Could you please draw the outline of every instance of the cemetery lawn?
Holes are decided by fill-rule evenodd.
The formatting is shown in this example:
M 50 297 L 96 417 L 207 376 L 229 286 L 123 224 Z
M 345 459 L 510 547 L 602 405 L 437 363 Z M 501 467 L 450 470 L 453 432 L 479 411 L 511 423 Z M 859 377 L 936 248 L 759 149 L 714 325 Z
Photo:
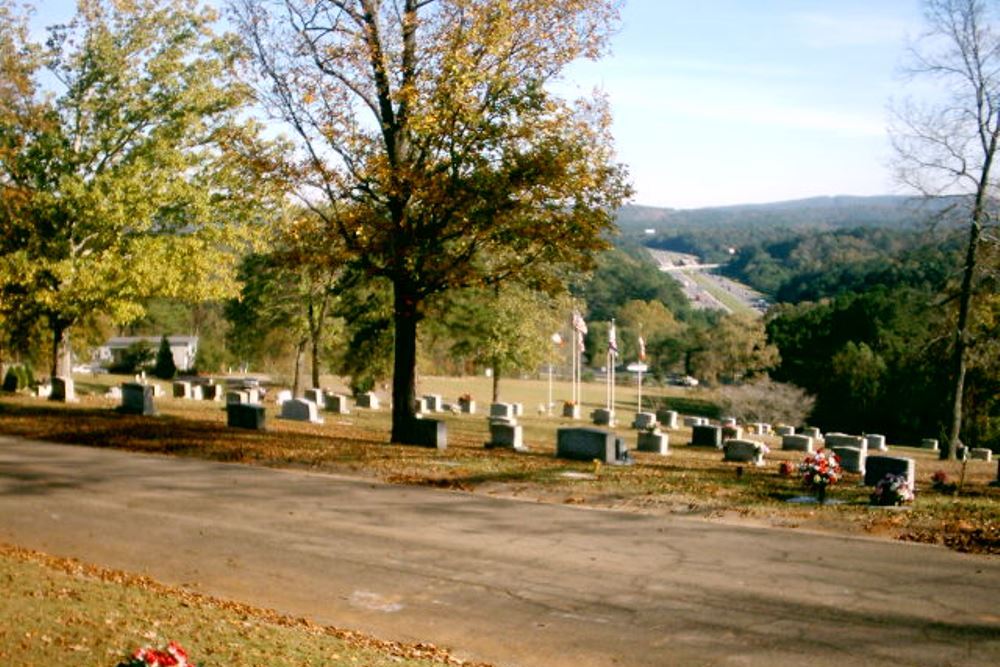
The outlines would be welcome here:
M 0 544 L 0 579 L 5 593 L 0 598 L 0 663 L 8 667 L 69 664 L 114 665 L 140 646 L 164 647 L 169 640 L 179 642 L 198 665 L 225 665 L 229 667 L 322 667 L 373 666 L 429 667 L 442 664 L 467 665 L 432 645 L 407 645 L 374 639 L 358 633 L 320 626 L 307 621 L 166 586 L 149 579 Z
M 124 416 L 111 409 L 119 402 L 103 397 L 103 390 L 121 378 L 98 377 L 78 380 L 81 402 L 64 405 L 22 396 L 0 397 L 0 433 L 40 440 L 283 468 L 305 469 L 503 497 L 645 513 L 689 515 L 722 522 L 748 522 L 790 529 L 826 531 L 941 544 L 961 551 L 1000 554 L 1000 488 L 988 484 L 996 478 L 996 462 L 970 461 L 959 495 L 932 487 L 931 474 L 943 470 L 952 484 L 962 478 L 962 464 L 938 460 L 936 453 L 890 443 L 890 454 L 916 459 L 917 498 L 912 507 L 901 509 L 868 507 L 869 489 L 860 485 L 860 476 L 847 473 L 843 482 L 829 489 L 827 506 L 794 502 L 806 495 L 797 476 L 782 477 L 777 470 L 783 460 L 797 464 L 804 455 L 780 450 L 779 438 L 761 437 L 772 449 L 763 468 L 724 462 L 717 450 L 689 447 L 691 429 L 670 430 L 670 456 L 634 452 L 635 466 L 612 466 L 555 459 L 555 429 L 575 423 L 563 418 L 539 416 L 535 407 L 547 400 L 546 382 L 504 380 L 504 397 L 525 402 L 524 439 L 530 453 L 483 448 L 489 436 L 481 397 L 477 415 L 439 415 L 448 425 L 448 448 L 444 451 L 389 445 L 389 411 L 354 410 L 348 415 L 324 413 L 324 425 L 279 420 L 273 403 L 267 403 L 267 432 L 227 429 L 222 404 L 158 397 L 156 417 Z M 422 378 L 420 390 L 442 394 L 447 402 L 464 393 L 488 398 L 488 380 L 481 378 Z M 648 391 L 684 412 L 706 414 L 712 409 L 712 393 L 679 388 L 661 388 Z M 619 391 L 618 432 L 632 448 L 637 437 L 630 427 L 635 404 L 634 388 Z M 583 416 L 602 404 L 603 385 L 585 384 Z

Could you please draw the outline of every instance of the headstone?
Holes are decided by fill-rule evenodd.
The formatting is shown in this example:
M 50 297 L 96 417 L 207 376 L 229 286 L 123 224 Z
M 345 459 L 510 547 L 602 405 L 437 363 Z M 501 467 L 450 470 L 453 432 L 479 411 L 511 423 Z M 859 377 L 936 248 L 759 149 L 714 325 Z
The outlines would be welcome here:
M 247 404 L 251 403 L 248 392 L 244 391 L 230 391 L 226 393 L 226 404 Z
M 202 394 L 202 399 L 205 400 L 222 401 L 224 397 L 224 388 L 220 385 L 211 383 L 201 386 Z
M 287 390 L 281 390 L 276 394 L 275 401 L 278 406 L 282 406 L 286 401 L 292 400 L 293 396 L 291 391 L 286 389 Z
M 722 426 L 722 436 L 723 440 L 737 439 L 742 439 L 743 429 L 738 426 Z
M 686 416 L 683 420 L 684 425 L 690 427 L 708 425 L 709 421 L 706 417 L 692 416 Z
M 637 412 L 631 427 L 637 429 L 646 430 L 654 428 L 657 426 L 656 414 L 648 412 Z
M 830 448 L 839 447 L 852 447 L 860 449 L 867 448 L 866 442 L 863 437 L 836 432 L 832 432 L 825 435 L 824 439 L 826 447 Z
M 514 415 L 516 417 L 520 417 L 524 415 L 524 410 L 523 403 L 517 402 L 511 404 L 513 409 Z
M 505 403 L 491 403 L 490 408 L 489 417 L 501 417 L 511 419 L 515 417 L 513 404 Z
M 443 412 L 443 401 L 441 395 L 432 394 L 422 396 L 424 401 L 425 401 L 426 411 L 437 413 Z
M 408 429 L 413 438 L 407 438 L 413 441 L 407 444 L 425 447 L 435 448 L 439 450 L 443 450 L 447 448 L 447 433 L 446 422 L 432 419 L 416 419 L 408 421 Z
M 638 433 L 637 446 L 637 450 L 643 452 L 650 452 L 663 455 L 669 454 L 669 440 L 668 435 L 657 430 L 653 431 L 643 431 Z
M 718 448 L 722 448 L 722 431 L 721 427 L 710 425 L 697 425 L 692 428 L 692 433 L 691 446 L 705 446 Z
M 51 380 L 51 392 L 48 398 L 53 401 L 66 402 L 76 402 L 77 398 L 75 394 L 75 385 L 72 378 L 54 377 Z
M 576 419 L 580 419 L 580 405 L 573 403 L 567 402 L 563 404 L 563 409 L 562 413 L 564 418 Z
M 111 386 L 106 393 L 106 397 L 113 400 L 122 400 L 122 388 L 119 386 Z
M 51 384 L 41 384 L 36 387 L 36 397 L 43 398 L 48 398 L 51 394 L 52 388 Z
M 187 381 L 176 381 L 172 383 L 173 391 L 173 396 L 176 398 L 181 398 L 188 399 L 192 398 L 192 384 Z
M 425 414 L 429 412 L 429 407 L 427 403 L 426 398 L 422 397 L 417 397 L 414 402 L 414 410 L 418 415 Z
M 657 420 L 664 428 L 674 430 L 678 428 L 678 420 L 679 416 L 677 412 L 672 410 L 657 410 L 656 414 Z
M 149 385 L 134 383 L 125 383 L 121 385 L 121 398 L 122 402 L 119 408 L 120 412 L 128 414 L 135 414 L 148 416 L 155 415 L 153 396 L 153 388 Z
M 734 417 L 725 417 L 720 421 L 722 428 L 734 428 L 738 426 L 738 420 Z
M 284 419 L 296 421 L 303 421 L 321 425 L 323 421 L 319 416 L 318 406 L 314 402 L 303 399 L 290 399 L 282 403 L 280 417 Z
M 906 477 L 912 490 L 915 482 L 915 461 L 911 458 L 875 455 L 866 457 L 864 480 L 865 486 L 874 486 L 889 473 Z
M 763 456 L 766 451 L 765 446 L 761 443 L 749 440 L 735 439 L 726 441 L 723 447 L 725 461 L 740 462 L 749 463 L 756 466 L 764 466 L 764 461 Z
M 191 389 L 191 394 L 190 398 L 199 401 L 204 399 L 205 395 L 204 385 L 198 384 L 192 384 Z
M 775 428 L 775 435 L 782 437 L 788 435 L 795 435 L 795 428 L 791 426 L 784 425 L 780 425 Z
M 771 426 L 770 424 L 758 422 L 750 425 L 750 432 L 759 435 L 765 435 L 770 434 L 771 430 Z
M 519 451 L 523 451 L 526 449 L 523 444 L 523 427 L 518 424 L 510 424 L 491 422 L 489 427 L 490 431 L 490 442 L 486 443 L 486 448 L 510 448 Z
M 476 401 L 470 398 L 459 397 L 458 404 L 460 412 L 466 414 L 476 414 Z
M 592 420 L 595 425 L 602 426 L 614 426 L 614 412 L 605 408 L 597 408 L 592 413 Z
M 371 392 L 367 392 L 358 395 L 355 400 L 356 406 L 360 408 L 373 409 L 379 409 L 380 405 L 377 395 Z
M 322 411 L 328 409 L 327 396 L 326 392 L 321 388 L 309 388 L 304 391 L 304 398 L 316 404 L 318 409 Z
M 971 460 L 992 461 L 992 450 L 985 448 L 969 448 L 969 459 Z
M 888 449 L 884 435 L 876 434 L 868 434 L 864 436 L 866 441 L 868 450 L 871 451 L 887 451 Z
M 1000 458 L 998 458 L 997 471 L 997 478 L 989 484 L 992 486 L 1000 487 Z
M 326 408 L 327 410 L 337 414 L 350 414 L 349 401 L 347 396 L 342 394 L 326 394 Z
M 235 428 L 241 428 L 255 430 L 265 430 L 265 410 L 263 406 L 259 404 L 239 403 L 227 403 L 226 407 L 227 413 L 227 426 Z
M 858 473 L 865 474 L 866 451 L 858 447 L 844 446 L 830 447 L 840 458 L 840 464 L 842 469 L 847 472 Z
M 782 450 L 789 451 L 798 451 L 810 453 L 813 451 L 814 441 L 812 437 L 800 434 L 791 434 L 782 437 Z
M 153 389 L 153 394 L 154 398 L 160 398 L 165 397 L 166 393 L 162 386 L 158 383 L 154 383 L 150 385 Z
M 921 440 L 920 446 L 921 448 L 930 450 L 935 451 L 939 451 L 939 443 L 937 439 L 928 438 Z
M 587 461 L 597 460 L 607 464 L 618 464 L 631 463 L 631 459 L 622 439 L 616 437 L 615 434 L 606 430 L 589 427 L 564 427 L 557 430 L 557 441 L 556 456 L 560 458 Z
M 969 450 L 965 445 L 960 444 L 956 448 L 956 456 L 957 460 L 961 461 L 965 461 L 967 458 Z
M 813 427 L 806 427 L 801 430 L 801 434 L 810 437 L 815 441 L 821 440 L 823 439 L 823 435 L 819 428 Z

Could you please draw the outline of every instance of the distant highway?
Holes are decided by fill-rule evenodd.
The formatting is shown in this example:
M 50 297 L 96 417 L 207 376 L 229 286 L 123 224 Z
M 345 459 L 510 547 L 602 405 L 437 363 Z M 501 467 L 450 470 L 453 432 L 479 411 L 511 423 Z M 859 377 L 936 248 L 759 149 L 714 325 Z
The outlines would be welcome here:
M 662 250 L 648 249 L 657 262 L 661 271 L 669 274 L 679 282 L 685 295 L 695 309 L 720 310 L 727 313 L 748 313 L 758 315 L 763 314 L 769 305 L 763 295 L 748 286 L 712 272 L 723 265 L 717 263 L 713 264 L 701 263 L 699 258 L 693 255 Z

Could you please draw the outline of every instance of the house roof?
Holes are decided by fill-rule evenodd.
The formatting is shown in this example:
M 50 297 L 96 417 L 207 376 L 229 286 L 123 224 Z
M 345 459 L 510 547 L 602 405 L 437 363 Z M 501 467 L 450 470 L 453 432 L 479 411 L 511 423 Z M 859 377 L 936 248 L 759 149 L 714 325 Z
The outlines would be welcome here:
M 125 348 L 138 342 L 146 342 L 158 345 L 163 336 L 124 336 L 110 338 L 105 345 L 109 348 Z M 198 336 L 167 336 L 168 343 L 171 347 L 178 346 L 197 345 L 198 341 Z

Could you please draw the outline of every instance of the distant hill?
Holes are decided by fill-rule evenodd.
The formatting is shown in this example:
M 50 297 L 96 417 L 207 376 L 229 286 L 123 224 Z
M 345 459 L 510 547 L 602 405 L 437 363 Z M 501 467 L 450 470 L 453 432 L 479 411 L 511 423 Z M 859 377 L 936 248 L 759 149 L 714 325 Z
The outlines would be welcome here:
M 911 228 L 924 223 L 955 203 L 955 198 L 940 198 L 929 200 L 918 197 L 885 195 L 864 197 L 856 196 L 817 197 L 780 202 L 691 209 L 677 209 L 632 205 L 627 205 L 619 211 L 617 221 L 622 232 L 631 233 L 652 229 L 659 235 L 677 233 L 692 229 L 750 227 L 761 228 L 774 227 L 825 230 L 860 227 Z

